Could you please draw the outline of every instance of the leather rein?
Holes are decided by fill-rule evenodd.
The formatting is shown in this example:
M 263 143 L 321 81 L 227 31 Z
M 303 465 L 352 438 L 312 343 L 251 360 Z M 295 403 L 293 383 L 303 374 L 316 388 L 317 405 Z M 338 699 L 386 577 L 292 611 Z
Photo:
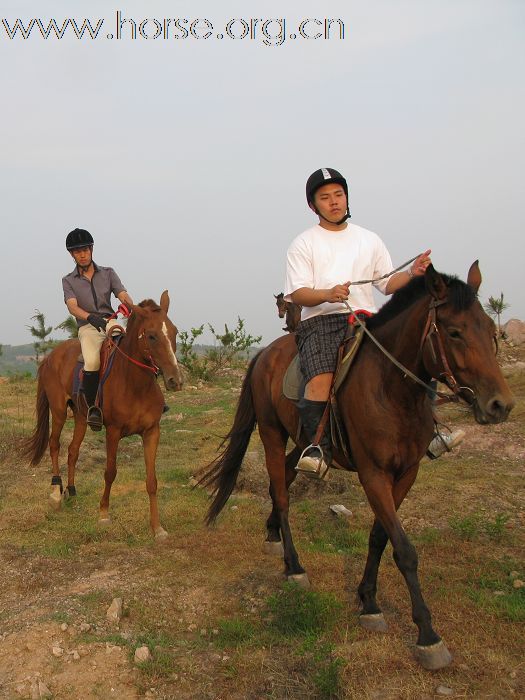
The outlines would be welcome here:
M 460 386 L 454 376 L 447 359 L 442 339 L 437 325 L 436 308 L 448 302 L 447 298 L 440 300 L 431 299 L 425 326 L 420 342 L 418 358 L 422 355 L 427 342 L 433 361 L 437 362 L 438 356 L 443 370 L 436 379 L 446 385 L 454 395 L 441 392 L 423 381 L 396 359 L 371 333 L 346 301 L 344 303 L 352 314 L 359 325 L 371 340 L 389 360 L 403 372 L 405 377 L 408 377 L 432 394 L 440 397 L 440 402 L 459 402 L 463 400 L 469 407 L 475 402 L 476 396 L 470 387 Z M 469 401 L 461 395 L 465 392 L 470 392 L 471 396 Z

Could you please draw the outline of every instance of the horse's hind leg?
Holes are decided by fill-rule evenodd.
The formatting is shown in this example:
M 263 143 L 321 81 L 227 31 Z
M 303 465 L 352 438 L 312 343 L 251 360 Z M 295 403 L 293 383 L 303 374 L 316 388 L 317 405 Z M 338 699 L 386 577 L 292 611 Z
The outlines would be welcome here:
M 73 436 L 68 449 L 68 478 L 67 495 L 70 497 L 76 496 L 75 477 L 75 469 L 79 455 L 80 447 L 85 435 L 87 427 L 87 423 L 84 417 L 83 418 L 75 408 L 74 415 L 74 420 L 75 420 Z
M 285 574 L 288 580 L 292 580 L 304 587 L 309 587 L 308 577 L 300 563 L 298 555 L 294 545 L 288 520 L 289 506 L 289 497 L 287 485 L 285 462 L 285 450 L 287 435 L 282 428 L 259 424 L 259 433 L 265 449 L 266 463 L 271 483 L 271 493 L 275 510 L 277 514 L 284 551 Z
M 51 414 L 51 419 L 52 427 L 49 440 L 49 444 L 50 456 L 52 464 L 52 470 L 51 491 L 49 497 L 49 505 L 54 510 L 59 510 L 62 502 L 63 490 L 62 480 L 60 474 L 59 460 L 60 444 L 60 437 L 66 418 L 66 407 L 65 404 L 63 410 L 52 409 Z
M 263 549 L 265 553 L 283 556 L 284 551 L 281 540 L 279 514 L 275 502 L 272 484 L 270 483 L 269 493 L 272 500 L 272 511 L 266 522 L 267 536 Z M 295 447 L 286 457 L 285 464 L 285 470 L 286 488 L 288 489 L 295 479 L 297 474 L 295 467 L 301 452 L 299 448 Z

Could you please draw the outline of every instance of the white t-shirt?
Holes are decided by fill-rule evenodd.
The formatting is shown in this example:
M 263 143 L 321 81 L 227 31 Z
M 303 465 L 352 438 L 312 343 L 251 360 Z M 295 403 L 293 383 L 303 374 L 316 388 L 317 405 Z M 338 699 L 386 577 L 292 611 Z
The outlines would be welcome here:
M 317 225 L 305 231 L 293 240 L 287 253 L 286 277 L 284 295 L 285 301 L 292 301 L 291 294 L 296 290 L 304 287 L 314 289 L 328 289 L 338 284 L 366 279 L 375 279 L 392 271 L 393 267 L 390 255 L 384 244 L 376 234 L 349 222 L 343 231 L 331 231 Z M 375 313 L 377 310 L 370 284 L 350 286 L 349 303 L 353 310 L 362 309 Z M 348 308 L 342 303 L 331 303 L 327 302 L 313 307 L 303 307 L 301 316 L 302 320 L 320 315 L 348 312 Z M 373 285 L 384 294 L 388 282 L 388 277 Z

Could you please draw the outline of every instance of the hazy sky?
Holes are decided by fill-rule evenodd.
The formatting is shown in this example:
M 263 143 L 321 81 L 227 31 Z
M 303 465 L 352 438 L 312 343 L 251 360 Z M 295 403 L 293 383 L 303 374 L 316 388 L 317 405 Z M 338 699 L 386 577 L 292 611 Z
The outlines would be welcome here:
M 3 2 L 0 12 L 11 29 L 16 19 L 65 22 L 66 18 L 104 20 L 98 39 L 42 38 L 34 26 L 30 38 L 9 40 L 4 22 L 0 21 L 1 150 L 0 171 L 2 256 L 0 344 L 18 344 L 32 341 L 26 327 L 38 308 L 54 326 L 66 317 L 60 278 L 74 267 L 63 245 L 67 232 L 76 227 L 88 228 L 96 240 L 94 260 L 115 268 L 136 301 L 170 290 L 172 320 L 183 330 L 205 323 L 235 325 L 237 315 L 246 320 L 248 331 L 268 342 L 281 333 L 272 295 L 283 288 L 285 251 L 293 237 L 316 221 L 304 202 L 304 183 L 311 171 L 326 166 L 338 168 L 349 180 L 352 220 L 382 236 L 396 265 L 430 247 L 436 268 L 465 278 L 470 263 L 478 257 L 484 280 L 480 293 L 482 301 L 503 291 L 511 307 L 505 317 L 525 318 L 522 229 L 525 102 L 525 2 L 519 0 L 350 0 L 285 2 L 133 1 L 123 2 Z M 159 39 L 131 38 L 130 24 L 123 25 L 121 39 L 106 37 L 116 31 L 116 11 L 140 24 L 143 19 L 205 19 L 214 26 L 211 38 Z M 302 20 L 332 18 L 344 21 L 344 41 L 338 38 L 290 39 Z M 286 41 L 263 44 L 262 25 L 275 38 L 286 20 Z M 252 18 L 259 18 L 254 37 L 231 39 L 225 29 L 240 37 Z M 151 20 L 142 31 L 153 38 L 157 25 Z M 194 32 L 203 35 L 208 25 L 200 22 Z M 317 26 L 311 21 L 304 30 L 312 36 Z

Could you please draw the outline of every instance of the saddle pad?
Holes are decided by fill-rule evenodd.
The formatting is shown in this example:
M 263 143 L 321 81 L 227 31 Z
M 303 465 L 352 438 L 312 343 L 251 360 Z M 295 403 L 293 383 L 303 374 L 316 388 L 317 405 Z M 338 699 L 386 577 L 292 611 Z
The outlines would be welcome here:
M 300 367 L 299 357 L 297 354 L 290 363 L 283 379 L 283 393 L 285 397 L 296 402 L 303 396 L 305 383 Z M 358 326 L 352 339 L 347 341 L 347 350 L 342 360 L 334 382 L 334 391 L 337 393 L 347 374 L 356 355 L 362 341 L 364 334 L 363 328 Z

